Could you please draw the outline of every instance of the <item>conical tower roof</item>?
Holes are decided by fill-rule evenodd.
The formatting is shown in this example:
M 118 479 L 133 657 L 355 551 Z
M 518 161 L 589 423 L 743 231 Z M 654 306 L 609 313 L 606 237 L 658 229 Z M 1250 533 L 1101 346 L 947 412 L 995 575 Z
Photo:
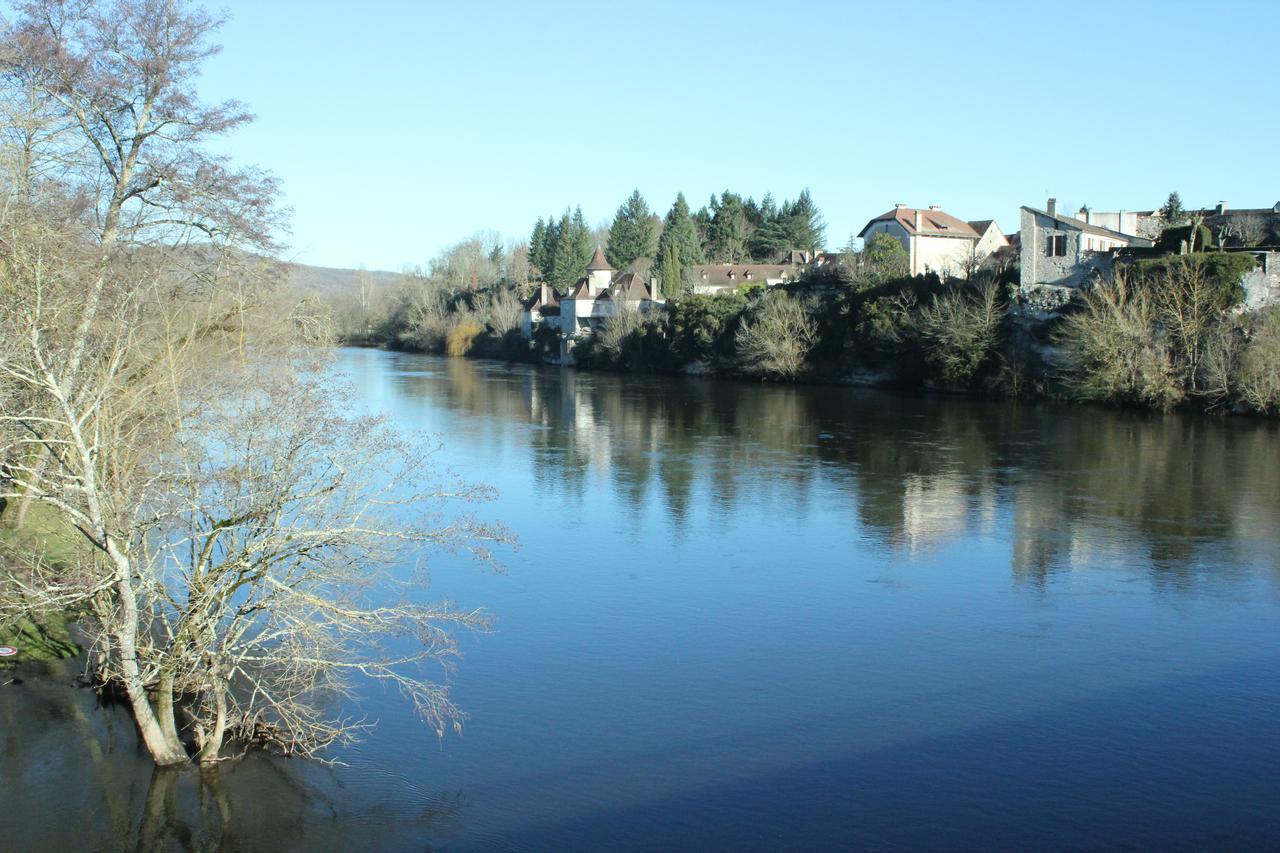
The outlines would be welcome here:
M 605 256 L 601 247 L 597 245 L 594 255 L 586 268 L 588 272 L 597 271 L 614 271 L 614 268 L 610 265 Z

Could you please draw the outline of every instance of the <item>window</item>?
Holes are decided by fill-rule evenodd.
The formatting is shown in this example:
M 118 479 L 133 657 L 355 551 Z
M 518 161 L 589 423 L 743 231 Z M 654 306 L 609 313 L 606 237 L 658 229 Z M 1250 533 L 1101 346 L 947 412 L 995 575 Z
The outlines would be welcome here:
M 1064 257 L 1066 254 L 1066 235 L 1049 235 L 1047 239 L 1046 247 L 1048 256 L 1053 257 Z

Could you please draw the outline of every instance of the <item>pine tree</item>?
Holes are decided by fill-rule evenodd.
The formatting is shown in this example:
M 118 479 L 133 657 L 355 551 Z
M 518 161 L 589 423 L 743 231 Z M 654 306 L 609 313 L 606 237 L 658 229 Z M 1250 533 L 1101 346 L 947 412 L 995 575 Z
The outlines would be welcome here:
M 611 226 L 605 251 L 610 264 L 620 270 L 625 270 L 634 262 L 640 259 L 653 259 L 657 251 L 657 239 L 652 212 L 637 188 L 618 210 Z
M 529 262 L 533 270 L 533 275 L 544 279 L 550 267 L 546 250 L 546 225 L 540 216 L 534 227 L 529 240 Z
M 825 223 L 807 188 L 800 193 L 795 203 L 790 205 L 785 214 L 786 230 L 789 244 L 786 248 L 812 252 L 818 252 L 824 244 Z
M 660 256 L 662 260 L 660 270 L 661 292 L 668 299 L 680 292 L 682 285 L 682 267 L 677 246 L 673 242 L 667 244 Z
M 576 271 L 573 278 L 573 282 L 585 275 L 586 269 L 594 253 L 594 243 L 591 230 L 586 222 L 580 206 L 576 206 L 574 211 L 570 227 L 573 256 L 573 266 Z
M 664 220 L 664 227 L 658 240 L 657 255 L 665 263 L 667 247 L 675 247 L 677 259 L 681 268 L 690 267 L 705 262 L 698 227 L 691 214 L 685 197 L 680 192 Z
M 745 208 L 741 197 L 725 191 L 717 201 L 713 196 L 711 222 L 708 230 L 707 253 L 710 260 L 717 263 L 739 263 L 748 257 Z
M 1184 224 L 1188 219 L 1186 211 L 1183 207 L 1179 193 L 1175 191 L 1170 193 L 1165 203 L 1160 210 L 1165 227 L 1178 226 Z
M 550 272 L 547 277 L 550 284 L 564 292 L 574 285 L 581 275 L 577 261 L 577 254 L 575 249 L 571 215 L 566 211 L 555 229 L 556 241 L 550 253 Z M 586 261 L 581 264 L 581 269 L 585 272 Z

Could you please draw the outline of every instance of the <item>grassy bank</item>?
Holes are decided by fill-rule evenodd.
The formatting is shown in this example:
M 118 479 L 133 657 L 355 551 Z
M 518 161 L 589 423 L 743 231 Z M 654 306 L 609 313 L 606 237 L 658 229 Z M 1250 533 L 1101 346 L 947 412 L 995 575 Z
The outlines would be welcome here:
M 51 508 L 38 504 L 33 504 L 21 529 L 0 528 L 0 574 L 19 571 L 19 567 L 27 560 L 36 557 L 54 567 L 72 565 L 84 552 L 84 546 L 79 533 L 73 529 Z M 10 666 L 18 662 L 45 661 L 74 657 L 82 650 L 72 639 L 71 628 L 75 614 L 63 613 L 42 613 L 28 615 L 9 622 L 0 622 L 0 645 L 8 645 L 19 649 L 19 655 L 6 659 Z M 12 507 L 6 507 L 5 513 L 14 511 Z

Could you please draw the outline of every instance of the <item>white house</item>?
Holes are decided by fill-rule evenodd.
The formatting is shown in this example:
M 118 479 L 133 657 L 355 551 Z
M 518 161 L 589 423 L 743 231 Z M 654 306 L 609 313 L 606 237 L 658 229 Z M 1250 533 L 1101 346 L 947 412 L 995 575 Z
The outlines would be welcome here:
M 871 220 L 858 235 L 864 241 L 880 233 L 888 234 L 902 244 L 909 254 L 909 274 L 916 275 L 931 272 L 942 276 L 960 274 L 1001 248 L 1009 245 L 1008 239 L 993 220 L 963 221 L 945 212 L 935 205 L 926 209 L 912 208 L 899 203 L 893 210 Z
M 599 245 L 587 267 L 587 273 L 559 302 L 559 326 L 562 338 L 561 357 L 566 363 L 570 362 L 574 338 L 580 335 L 591 334 L 623 307 L 644 311 L 653 310 L 665 303 L 656 278 L 650 278 L 647 283 L 634 272 L 619 273 L 611 266 Z

